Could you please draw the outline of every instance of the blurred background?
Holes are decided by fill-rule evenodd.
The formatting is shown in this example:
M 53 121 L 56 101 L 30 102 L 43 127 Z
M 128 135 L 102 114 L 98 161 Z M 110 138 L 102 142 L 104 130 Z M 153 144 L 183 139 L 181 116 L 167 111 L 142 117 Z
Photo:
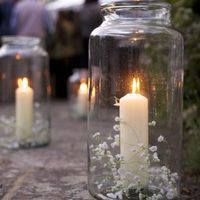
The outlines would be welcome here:
M 49 52 L 50 71 L 52 94 L 52 98 L 57 99 L 68 99 L 69 95 L 68 85 L 70 80 L 76 79 L 75 73 L 79 70 L 83 70 L 87 74 L 88 62 L 88 42 L 91 31 L 100 25 L 103 20 L 101 14 L 98 0 L 10 0 L 0 0 L 0 36 L 7 35 L 13 35 L 32 36 L 41 38 L 43 47 Z M 186 172 L 193 175 L 200 175 L 200 84 L 200 0 L 168 0 L 169 3 L 173 4 L 173 26 L 183 34 L 185 41 L 185 81 L 184 104 L 184 140 L 183 164 Z
M 102 20 L 98 0 L 62 0 L 52 1 L 30 0 L 2 0 L 0 3 L 0 36 L 8 35 L 25 36 L 37 37 L 41 39 L 42 46 L 46 49 L 49 55 L 50 73 L 52 94 L 52 98 L 67 99 L 69 96 L 68 82 L 70 76 L 77 70 L 87 73 L 88 63 L 88 42 L 90 33 L 101 24 Z

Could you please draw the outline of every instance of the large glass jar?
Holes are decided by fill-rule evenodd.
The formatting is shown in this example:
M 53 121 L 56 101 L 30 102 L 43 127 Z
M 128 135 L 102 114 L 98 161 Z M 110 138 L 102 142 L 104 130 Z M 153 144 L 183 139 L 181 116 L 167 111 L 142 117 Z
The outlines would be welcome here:
M 182 100 L 183 78 L 183 39 L 181 34 L 171 28 L 170 15 L 170 4 L 155 1 L 139 0 L 118 0 L 102 5 L 102 11 L 104 15 L 104 21 L 101 26 L 93 31 L 90 38 L 89 98 L 88 135 L 88 180 L 89 190 L 92 195 L 99 199 L 140 199 L 153 200 L 178 199 L 180 196 L 180 160 L 182 136 Z M 95 90 L 95 95 L 91 93 Z
M 40 46 L 40 41 L 38 38 L 24 37 L 2 37 L 3 45 L 0 50 L 0 146 L 11 148 L 26 147 L 26 148 L 31 147 L 42 146 L 48 144 L 50 139 L 49 126 L 50 121 L 49 102 L 50 87 L 49 84 L 48 56 L 44 49 Z

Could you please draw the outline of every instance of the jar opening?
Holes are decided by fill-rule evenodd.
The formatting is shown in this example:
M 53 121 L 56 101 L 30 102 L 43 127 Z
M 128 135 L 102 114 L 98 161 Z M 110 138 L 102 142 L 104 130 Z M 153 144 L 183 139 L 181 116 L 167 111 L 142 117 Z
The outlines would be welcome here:
M 170 7 L 172 6 L 168 3 L 164 1 L 160 0 L 102 0 L 101 2 L 101 6 L 104 6 L 112 4 L 162 4 L 162 5 L 164 4 L 169 7 Z
M 101 8 L 104 15 L 105 19 L 142 19 L 146 21 L 150 21 L 150 19 L 153 23 L 153 20 L 159 22 L 166 24 L 170 24 L 170 17 L 171 5 L 167 3 L 158 1 L 156 0 L 140 0 L 142 1 L 134 0 L 112 0 L 108 2 L 101 4 Z
M 31 46 L 29 47 L 33 46 L 40 45 L 40 39 L 36 37 L 19 36 L 3 36 L 2 39 L 3 44 L 11 45 L 26 46 Z

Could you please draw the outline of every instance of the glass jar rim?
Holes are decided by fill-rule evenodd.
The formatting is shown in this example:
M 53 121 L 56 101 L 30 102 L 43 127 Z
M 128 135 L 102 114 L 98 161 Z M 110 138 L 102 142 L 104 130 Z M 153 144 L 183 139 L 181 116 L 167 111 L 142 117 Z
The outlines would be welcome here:
M 132 20 L 137 21 L 141 23 L 149 23 L 158 25 L 171 26 L 171 4 L 162 1 L 154 0 L 110 0 L 105 3 L 106 4 L 101 4 L 101 8 L 105 21 L 110 20 L 114 20 L 119 19 L 128 21 Z
M 101 3 L 101 9 L 103 10 L 112 9 L 123 8 L 130 7 L 135 8 L 135 7 L 152 6 L 150 7 L 154 6 L 158 8 L 161 7 L 168 9 L 171 9 L 171 4 L 170 4 L 166 2 L 155 0 L 109 0 L 109 1 Z
M 40 39 L 36 37 L 22 36 L 3 36 L 2 39 L 2 43 L 5 44 L 12 45 L 27 46 L 33 46 L 40 45 L 41 40 Z

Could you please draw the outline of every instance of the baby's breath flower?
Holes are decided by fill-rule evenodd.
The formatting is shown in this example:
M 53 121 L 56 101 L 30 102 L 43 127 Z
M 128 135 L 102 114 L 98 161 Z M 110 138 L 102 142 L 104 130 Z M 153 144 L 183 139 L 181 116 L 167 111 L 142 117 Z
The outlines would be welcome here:
M 120 102 L 119 103 L 119 98 L 115 97 L 114 100 L 115 98 L 115 102 L 114 106 L 119 106 Z
M 104 168 L 108 166 L 107 165 L 106 163 L 102 166 L 104 166 Z
M 107 197 L 115 199 L 122 199 L 122 191 L 119 191 L 119 188 L 124 188 L 124 192 L 128 195 L 128 190 L 134 189 L 137 194 L 140 200 L 144 199 L 149 200 L 158 200 L 165 199 L 169 200 L 174 199 L 177 195 L 177 187 L 178 173 L 171 173 L 170 169 L 165 166 L 147 167 L 146 164 L 140 165 L 136 173 L 130 172 L 126 170 L 119 166 L 119 162 L 123 161 L 123 157 L 121 154 L 117 154 L 111 149 L 120 146 L 120 134 L 114 134 L 116 135 L 107 137 L 105 141 L 97 145 L 90 145 L 91 150 L 93 154 L 92 160 L 96 163 L 96 166 L 91 167 L 90 166 L 90 170 L 95 172 L 97 166 L 100 165 L 104 167 L 105 169 L 109 169 L 111 174 L 110 175 L 113 181 L 113 185 L 110 191 L 107 195 Z M 138 153 L 138 155 L 142 157 L 148 163 L 150 159 L 156 162 L 160 162 L 158 155 L 158 146 L 150 146 L 148 150 L 144 144 L 138 144 L 130 147 L 129 151 Z M 139 175 L 137 176 L 138 173 L 142 173 L 142 171 L 148 171 L 149 177 L 148 188 L 150 192 L 149 194 L 143 193 L 143 190 L 141 190 L 141 176 Z M 99 190 L 106 186 L 107 182 L 107 179 L 103 179 L 98 182 L 97 186 Z M 157 139 L 158 142 L 166 141 L 164 137 L 161 134 Z M 116 131 L 120 131 L 120 126 L 116 124 L 112 128 Z M 101 135 L 98 131 L 92 136 L 95 138 Z M 120 121 L 119 117 L 115 117 L 116 122 Z M 153 125 L 157 125 L 152 122 L 151 123 Z
M 168 174 L 169 172 L 170 174 L 170 170 L 165 166 L 162 166 L 161 169 L 162 173 Z
M 160 162 L 160 158 L 159 160 L 158 155 L 156 151 L 153 155 L 153 161 L 158 162 Z
M 107 197 L 114 199 L 120 199 L 121 200 L 122 198 L 122 191 L 118 191 L 120 192 L 113 193 L 109 193 L 108 192 Z
M 116 195 L 113 193 L 109 193 L 108 192 L 107 197 L 111 198 L 116 199 Z
M 118 147 L 120 144 L 120 139 L 119 134 L 114 136 L 115 140 L 115 142 L 117 145 Z
M 112 155 L 111 151 L 106 150 L 108 151 L 106 151 L 107 156 L 112 156 Z
M 148 149 L 152 152 L 156 152 L 157 150 L 157 146 L 153 146 Z
M 120 130 L 120 125 L 117 124 L 113 126 L 113 129 L 117 132 L 121 131 Z
M 100 136 L 100 132 L 96 132 L 93 136 L 93 138 L 95 138 L 99 136 Z
M 164 138 L 161 134 L 158 138 L 158 142 L 163 142 L 164 140 Z
M 107 143 L 105 142 L 99 145 L 99 147 L 103 150 L 107 150 L 109 148 Z
M 120 117 L 116 116 L 118 117 L 115 117 L 115 121 L 118 122 L 120 122 Z
M 120 154 L 118 154 L 114 157 L 116 157 L 116 159 L 121 161 L 122 159 L 123 161 L 123 156 Z
M 97 186 L 99 190 L 102 188 L 103 184 L 100 184 L 98 185 Z
M 115 142 L 114 142 L 110 144 L 113 149 L 117 146 L 119 145 Z
M 167 199 L 170 199 L 168 200 L 174 199 L 175 195 L 176 196 L 173 190 L 174 189 L 170 189 L 167 193 L 166 195 Z
M 118 200 L 119 198 L 121 200 L 122 198 L 122 191 L 119 191 L 115 193 Z
M 158 194 L 157 197 L 158 200 L 162 200 L 163 198 L 162 194 Z
M 178 173 L 172 173 L 171 175 L 171 179 L 172 178 L 176 180 L 178 180 Z
M 156 121 L 151 121 L 153 122 L 149 122 L 149 126 L 156 126 Z
M 110 136 L 106 139 L 108 140 L 112 140 L 114 139 Z

